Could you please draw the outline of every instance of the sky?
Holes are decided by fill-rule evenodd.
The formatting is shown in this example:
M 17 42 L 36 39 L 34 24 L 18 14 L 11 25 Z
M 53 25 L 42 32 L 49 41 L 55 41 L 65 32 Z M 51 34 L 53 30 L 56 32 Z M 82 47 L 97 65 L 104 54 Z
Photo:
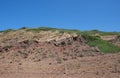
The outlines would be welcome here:
M 91 30 L 95 29 L 103 31 L 116 31 L 120 32 L 120 0 L 0 0 L 0 30 L 13 29 L 17 29 L 23 27 L 37 27 L 44 26 L 56 28 L 74 29 L 83 30 Z

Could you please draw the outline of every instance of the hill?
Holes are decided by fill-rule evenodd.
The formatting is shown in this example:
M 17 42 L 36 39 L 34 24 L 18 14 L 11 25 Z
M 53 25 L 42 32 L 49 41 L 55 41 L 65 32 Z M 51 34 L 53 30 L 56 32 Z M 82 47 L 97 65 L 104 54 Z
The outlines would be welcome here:
M 39 78 L 40 74 L 42 76 L 41 78 L 51 77 L 54 78 L 80 78 L 78 77 L 87 78 L 101 78 L 99 77 L 105 78 L 109 77 L 110 78 L 119 78 L 120 76 L 120 57 L 120 33 L 118 32 L 104 32 L 96 30 L 86 31 L 75 30 L 61 29 L 44 27 L 36 28 L 29 28 L 23 27 L 17 30 L 10 29 L 3 31 L 0 32 L 0 77 L 3 78 L 12 78 L 13 74 L 14 74 L 14 78 L 19 78 L 20 75 L 23 74 L 23 78 L 34 78 Z

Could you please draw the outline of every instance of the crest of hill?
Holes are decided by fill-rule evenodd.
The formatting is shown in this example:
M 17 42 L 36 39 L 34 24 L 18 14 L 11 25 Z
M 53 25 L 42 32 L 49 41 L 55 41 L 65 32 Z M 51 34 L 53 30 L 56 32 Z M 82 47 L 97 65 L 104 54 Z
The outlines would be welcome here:
M 110 43 L 109 40 L 107 40 L 103 39 L 108 37 L 107 36 L 111 37 L 115 36 L 115 38 L 119 38 L 120 34 L 119 32 L 104 32 L 96 30 L 86 31 L 75 30 L 63 29 L 51 28 L 47 27 L 31 28 L 21 27 L 23 28 L 21 28 L 17 30 L 10 29 L 3 31 L 1 31 L 0 36 L 0 40 L 1 44 L 5 45 L 8 44 L 16 42 L 24 41 L 25 40 L 32 40 L 43 41 L 41 42 L 45 41 L 49 41 L 54 40 L 58 41 L 59 40 L 68 38 L 72 37 L 79 36 L 83 37 L 87 42 L 85 43 L 92 47 L 96 47 L 95 46 L 99 48 L 101 52 L 107 53 L 111 53 L 118 52 L 120 51 L 120 47 L 119 47 L 113 43 Z M 111 39 L 114 40 L 114 38 Z M 119 43 L 119 42 L 120 41 L 116 42 Z M 5 44 L 3 43 L 4 41 L 5 43 Z

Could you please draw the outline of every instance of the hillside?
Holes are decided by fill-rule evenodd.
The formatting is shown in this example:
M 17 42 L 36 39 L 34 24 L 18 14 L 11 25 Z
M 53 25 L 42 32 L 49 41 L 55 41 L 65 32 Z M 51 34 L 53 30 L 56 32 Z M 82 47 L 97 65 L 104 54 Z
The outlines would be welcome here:
M 24 27 L 17 30 L 7 29 L 9 30 L 1 31 L 0 34 L 0 78 L 21 78 L 21 75 L 23 75 L 22 78 L 80 78 L 78 77 L 85 78 L 120 78 L 120 52 L 120 33 L 118 32 L 102 32 L 97 30 L 87 31 L 72 30 L 62 29 L 44 27 L 36 28 L 28 28 Z

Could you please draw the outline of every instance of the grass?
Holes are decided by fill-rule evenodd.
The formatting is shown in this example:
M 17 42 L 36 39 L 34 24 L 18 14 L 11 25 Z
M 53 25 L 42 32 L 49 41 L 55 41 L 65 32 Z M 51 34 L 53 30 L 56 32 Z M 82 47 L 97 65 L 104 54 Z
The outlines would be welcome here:
M 37 32 L 37 33 L 41 31 L 53 31 L 53 32 L 57 30 L 61 33 L 70 33 L 68 34 L 75 33 L 79 35 L 84 34 L 86 34 L 93 35 L 98 34 L 102 36 L 109 35 L 120 35 L 120 33 L 118 32 L 103 32 L 98 30 L 84 31 L 76 30 L 66 29 L 54 28 L 46 27 L 32 28 L 23 27 L 19 29 L 25 29 L 26 31 L 30 31 Z
M 120 33 L 118 32 L 101 32 L 100 34 L 101 36 L 112 35 L 120 35 Z
M 56 31 L 58 29 L 54 28 L 44 27 L 41 27 L 37 28 L 26 28 L 26 31 L 31 31 L 35 32 L 46 31 Z
M 6 29 L 8 30 L 0 31 L 4 33 L 8 33 L 16 30 L 11 29 Z
M 26 31 L 28 31 L 38 32 L 43 31 L 56 31 L 57 30 L 61 33 L 65 33 L 65 32 L 70 34 L 71 33 L 76 33 L 81 32 L 79 30 L 75 30 L 63 29 L 52 28 L 46 27 L 40 27 L 38 28 L 26 28 Z
M 41 27 L 37 28 L 27 28 L 24 30 L 29 31 L 37 32 L 37 33 L 41 31 L 53 31 L 53 32 L 57 30 L 61 33 L 63 34 L 64 33 L 69 33 L 67 34 L 76 33 L 78 34 L 83 33 L 79 30 L 76 30 L 64 29 L 53 28 L 45 27 Z
M 97 30 L 91 30 L 89 31 L 84 31 L 81 33 L 92 35 L 99 34 L 101 36 L 114 35 L 120 35 L 120 32 L 105 32 Z
M 101 52 L 106 53 L 112 53 L 119 52 L 120 50 L 120 49 L 117 45 L 116 47 L 115 45 L 101 39 L 97 36 L 92 36 L 85 34 L 81 36 L 83 36 L 87 41 L 87 44 L 90 46 L 94 46 L 92 47 L 97 46 L 100 50 Z

